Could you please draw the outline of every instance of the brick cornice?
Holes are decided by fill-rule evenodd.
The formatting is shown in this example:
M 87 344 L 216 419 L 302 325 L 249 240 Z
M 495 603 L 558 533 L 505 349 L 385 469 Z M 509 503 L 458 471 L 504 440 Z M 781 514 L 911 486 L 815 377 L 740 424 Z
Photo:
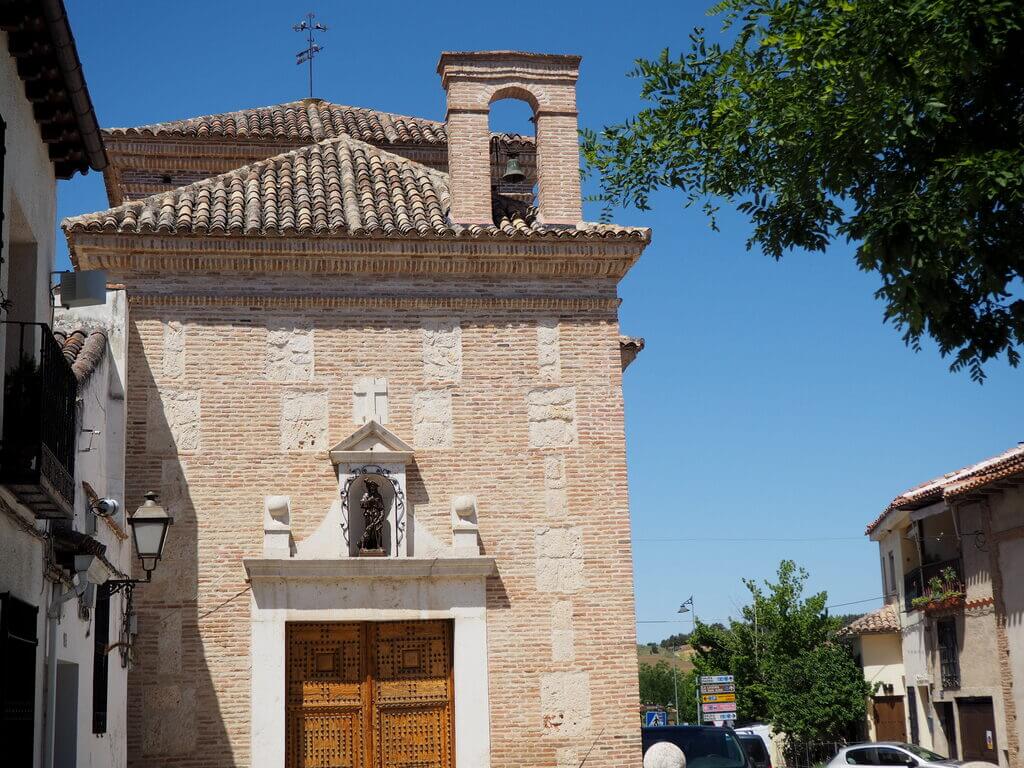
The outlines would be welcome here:
M 253 309 L 280 309 L 299 310 L 303 309 L 418 310 L 491 310 L 495 309 L 580 312 L 587 311 L 616 312 L 621 301 L 616 298 L 584 297 L 563 298 L 559 297 L 419 297 L 386 295 L 372 296 L 313 296 L 269 294 L 175 294 L 147 292 L 132 292 L 127 300 L 134 307 L 193 307 L 242 306 Z
M 134 235 L 114 233 L 72 232 L 67 237 L 75 266 L 81 269 L 101 268 L 116 272 L 214 272 L 349 274 L 411 274 L 472 275 L 585 278 L 594 277 L 621 278 L 639 257 L 646 243 L 635 240 L 560 238 L 541 242 L 514 239 L 454 238 L 363 239 L 220 236 L 216 237 L 192 237 L 172 234 Z

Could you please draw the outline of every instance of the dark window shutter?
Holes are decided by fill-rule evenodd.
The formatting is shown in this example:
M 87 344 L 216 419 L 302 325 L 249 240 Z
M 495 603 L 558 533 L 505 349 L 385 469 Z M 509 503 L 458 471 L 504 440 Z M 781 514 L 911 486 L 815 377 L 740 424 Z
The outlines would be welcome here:
M 4 593 L 0 597 L 0 740 L 4 756 L 3 763 L 14 768 L 29 768 L 33 765 L 34 715 L 36 689 L 37 607 Z
M 93 734 L 105 734 L 107 730 L 108 673 L 108 661 L 107 648 L 109 641 L 110 611 L 110 594 L 108 585 L 104 584 L 98 587 L 95 608 L 93 678 Z

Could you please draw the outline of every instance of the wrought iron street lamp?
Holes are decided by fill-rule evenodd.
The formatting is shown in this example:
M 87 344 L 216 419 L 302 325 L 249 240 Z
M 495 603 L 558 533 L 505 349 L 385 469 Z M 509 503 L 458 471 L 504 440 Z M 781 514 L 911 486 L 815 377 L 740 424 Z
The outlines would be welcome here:
M 131 527 L 136 551 L 146 575 L 146 582 L 151 581 L 152 572 L 162 555 L 168 528 L 173 523 L 173 519 L 157 501 L 157 493 L 150 491 L 145 494 L 146 501 L 127 522 Z
M 133 592 L 136 585 L 148 583 L 152 581 L 152 573 L 162 556 L 168 528 L 173 523 L 173 519 L 157 501 L 157 493 L 150 491 L 144 494 L 146 500 L 127 521 L 131 529 L 136 551 L 146 575 L 146 579 L 130 579 L 109 580 L 103 584 L 109 595 L 124 591 L 125 601 L 122 619 L 121 640 L 112 647 L 120 647 L 122 666 L 127 667 L 131 651 L 135 624 L 133 600 Z

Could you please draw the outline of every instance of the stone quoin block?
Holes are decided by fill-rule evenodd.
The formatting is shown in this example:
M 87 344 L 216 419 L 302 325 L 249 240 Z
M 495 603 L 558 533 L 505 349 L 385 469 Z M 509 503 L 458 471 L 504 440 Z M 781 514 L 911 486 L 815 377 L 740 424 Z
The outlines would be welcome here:
M 573 619 L 573 604 L 571 600 L 558 600 L 551 607 L 552 645 L 552 660 L 558 662 L 574 661 L 575 657 L 575 637 Z
M 281 408 L 281 450 L 286 451 L 318 451 L 327 449 L 328 411 L 328 397 L 326 392 L 286 392 L 282 395 Z
M 146 687 L 143 697 L 143 717 L 148 726 L 143 733 L 142 750 L 144 755 L 187 755 L 193 751 L 196 739 L 196 691 L 194 687 L 177 685 L 155 685 Z
M 423 324 L 422 355 L 425 379 L 435 381 L 458 383 L 462 377 L 462 335 L 460 325 L 453 320 L 428 320 Z
M 574 387 L 545 387 L 531 390 L 527 394 L 530 446 L 534 448 L 545 448 L 564 447 L 576 445 L 577 441 L 576 414 L 576 393 Z
M 545 509 L 548 516 L 555 518 L 565 518 L 568 513 L 568 494 L 564 458 L 563 454 L 549 454 L 544 457 L 544 493 Z
M 149 398 L 146 439 L 147 448 L 154 452 L 163 454 L 198 450 L 200 442 L 200 393 L 196 391 L 162 390 L 150 390 Z
M 591 709 L 590 676 L 586 671 L 545 673 L 541 675 L 540 695 L 542 728 L 544 736 L 565 738 L 583 735 L 590 731 L 592 718 Z
M 538 590 L 545 593 L 575 593 L 586 585 L 583 553 L 582 530 L 579 526 L 569 528 L 543 528 L 537 531 L 535 538 L 536 548 L 536 577 Z
M 314 373 L 314 340 L 312 328 L 277 327 L 268 329 L 265 371 L 266 379 L 273 381 L 311 381 Z
M 444 448 L 451 447 L 453 442 L 452 403 L 451 392 L 444 390 L 416 392 L 413 402 L 413 430 L 414 444 L 416 448 Z
M 185 365 L 185 353 L 186 337 L 185 326 L 179 321 L 172 320 L 164 323 L 163 330 L 163 376 L 167 378 L 179 378 L 184 375 Z
M 542 380 L 552 382 L 558 381 L 561 377 L 561 370 L 559 346 L 559 326 L 557 318 L 545 318 L 538 321 L 537 334 L 537 351 L 539 375 Z

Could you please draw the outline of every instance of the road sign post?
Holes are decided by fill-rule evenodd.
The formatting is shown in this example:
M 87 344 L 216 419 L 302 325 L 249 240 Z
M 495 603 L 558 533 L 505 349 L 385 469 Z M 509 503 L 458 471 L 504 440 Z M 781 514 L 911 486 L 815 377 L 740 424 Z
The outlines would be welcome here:
M 714 723 L 735 722 L 737 718 L 737 698 L 734 675 L 707 675 L 699 677 L 697 694 L 698 716 L 698 723 Z

